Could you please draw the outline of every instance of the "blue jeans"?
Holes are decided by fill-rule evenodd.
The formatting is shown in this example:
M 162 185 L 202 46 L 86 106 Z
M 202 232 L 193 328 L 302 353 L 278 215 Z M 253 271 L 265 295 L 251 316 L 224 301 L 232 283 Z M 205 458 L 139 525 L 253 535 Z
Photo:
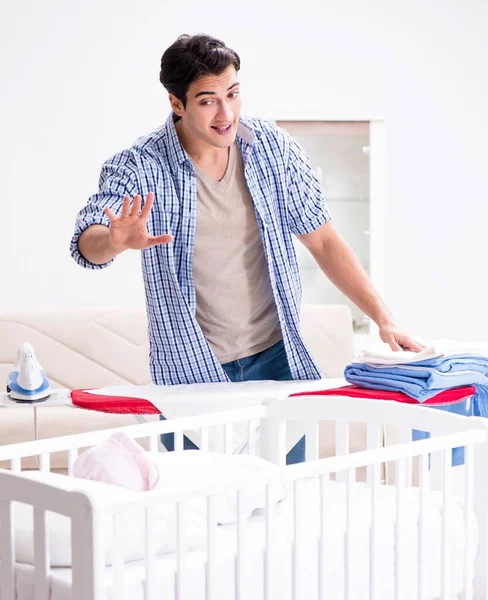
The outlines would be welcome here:
M 231 381 L 236 382 L 264 380 L 274 380 L 278 381 L 291 380 L 292 378 L 287 359 L 283 341 L 279 341 L 278 343 L 263 351 L 253 355 L 223 364 L 222 367 Z M 305 462 L 305 435 L 297 443 L 288 453 L 286 459 L 286 465 Z M 170 433 L 161 435 L 161 441 L 168 451 L 174 451 L 174 435 Z M 184 435 L 184 449 L 198 449 L 196 445 Z M 161 421 L 165 419 L 161 414 L 160 416 Z

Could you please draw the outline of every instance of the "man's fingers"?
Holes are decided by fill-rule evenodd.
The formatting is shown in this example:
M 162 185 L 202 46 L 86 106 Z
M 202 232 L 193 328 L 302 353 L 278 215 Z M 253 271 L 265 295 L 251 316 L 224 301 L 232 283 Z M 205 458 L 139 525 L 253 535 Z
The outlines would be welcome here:
M 110 220 L 111 222 L 117 219 L 117 215 L 109 208 L 105 208 L 104 211 L 106 215 Z
M 162 234 L 164 235 L 156 236 L 149 236 L 149 246 L 155 246 L 161 244 L 165 244 L 169 243 L 173 241 L 173 236 L 168 234 Z
M 131 218 L 132 217 L 138 216 L 141 209 L 141 203 L 142 199 L 140 195 L 138 194 L 134 196 L 134 200 L 130 214 Z
M 425 348 L 424 347 L 413 340 L 409 338 L 408 338 L 405 343 L 402 344 L 403 348 L 411 350 L 415 352 L 419 352 L 423 350 Z
M 146 198 L 143 210 L 142 211 L 140 217 L 145 221 L 148 217 L 150 213 L 154 200 L 154 193 L 150 191 L 146 197 Z
M 402 350 L 401 346 L 397 343 L 396 339 L 392 336 L 391 336 L 388 341 L 387 343 L 388 343 L 393 351 L 402 351 Z
M 130 208 L 131 200 L 130 196 L 125 196 L 123 202 L 121 216 L 122 218 L 126 218 L 129 216 L 130 212 Z

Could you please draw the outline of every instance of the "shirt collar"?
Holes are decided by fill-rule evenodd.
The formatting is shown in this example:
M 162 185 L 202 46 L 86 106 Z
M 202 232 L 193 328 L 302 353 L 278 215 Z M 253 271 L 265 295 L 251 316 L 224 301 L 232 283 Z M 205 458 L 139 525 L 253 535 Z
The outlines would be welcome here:
M 176 170 L 185 162 L 191 165 L 192 161 L 180 142 L 178 135 L 175 128 L 173 112 L 167 119 L 165 125 L 169 159 L 172 167 Z M 246 145 L 253 147 L 256 140 L 256 131 L 247 120 L 244 116 L 240 116 L 237 132 L 237 139 Z

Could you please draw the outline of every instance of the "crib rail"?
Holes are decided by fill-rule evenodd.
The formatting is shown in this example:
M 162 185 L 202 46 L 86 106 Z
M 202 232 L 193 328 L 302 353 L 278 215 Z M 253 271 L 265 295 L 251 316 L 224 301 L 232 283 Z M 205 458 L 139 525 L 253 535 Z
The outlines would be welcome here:
M 192 430 L 200 430 L 203 450 L 208 449 L 209 432 L 212 428 L 221 427 L 223 431 L 224 451 L 228 453 L 232 451 L 231 446 L 233 428 L 237 423 L 247 425 L 247 436 L 248 450 L 251 454 L 256 452 L 256 425 L 266 414 L 266 407 L 262 406 L 193 416 L 116 428 L 63 436 L 47 439 L 13 444 L 0 447 L 0 461 L 10 461 L 11 470 L 18 473 L 21 469 L 21 459 L 26 457 L 39 456 L 39 466 L 41 471 L 50 471 L 50 455 L 56 452 L 68 451 L 69 474 L 78 455 L 78 449 L 94 446 L 106 440 L 113 432 L 122 430 L 127 436 L 136 439 L 148 438 L 150 451 L 157 451 L 160 435 L 166 433 L 175 433 L 175 449 L 183 448 L 183 436 L 185 431 Z

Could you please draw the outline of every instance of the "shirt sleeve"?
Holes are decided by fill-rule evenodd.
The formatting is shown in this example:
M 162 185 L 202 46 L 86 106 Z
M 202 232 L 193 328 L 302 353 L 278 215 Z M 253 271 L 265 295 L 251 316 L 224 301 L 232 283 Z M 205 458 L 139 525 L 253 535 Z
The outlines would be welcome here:
M 330 220 L 330 215 L 318 181 L 312 168 L 308 157 L 304 150 L 290 137 L 290 150 L 287 174 L 288 206 L 288 218 L 291 231 L 297 235 L 311 233 Z
M 109 227 L 110 222 L 103 209 L 108 207 L 118 215 L 121 211 L 124 196 L 128 195 L 132 197 L 137 193 L 137 176 L 134 163 L 128 151 L 124 151 L 108 160 L 102 167 L 99 182 L 99 191 L 90 197 L 85 207 L 80 210 L 75 221 L 75 230 L 70 245 L 70 252 L 72 257 L 80 266 L 90 269 L 101 269 L 110 265 L 114 260 L 99 265 L 91 262 L 81 255 L 78 248 L 78 242 L 81 235 L 90 225 L 99 224 Z

